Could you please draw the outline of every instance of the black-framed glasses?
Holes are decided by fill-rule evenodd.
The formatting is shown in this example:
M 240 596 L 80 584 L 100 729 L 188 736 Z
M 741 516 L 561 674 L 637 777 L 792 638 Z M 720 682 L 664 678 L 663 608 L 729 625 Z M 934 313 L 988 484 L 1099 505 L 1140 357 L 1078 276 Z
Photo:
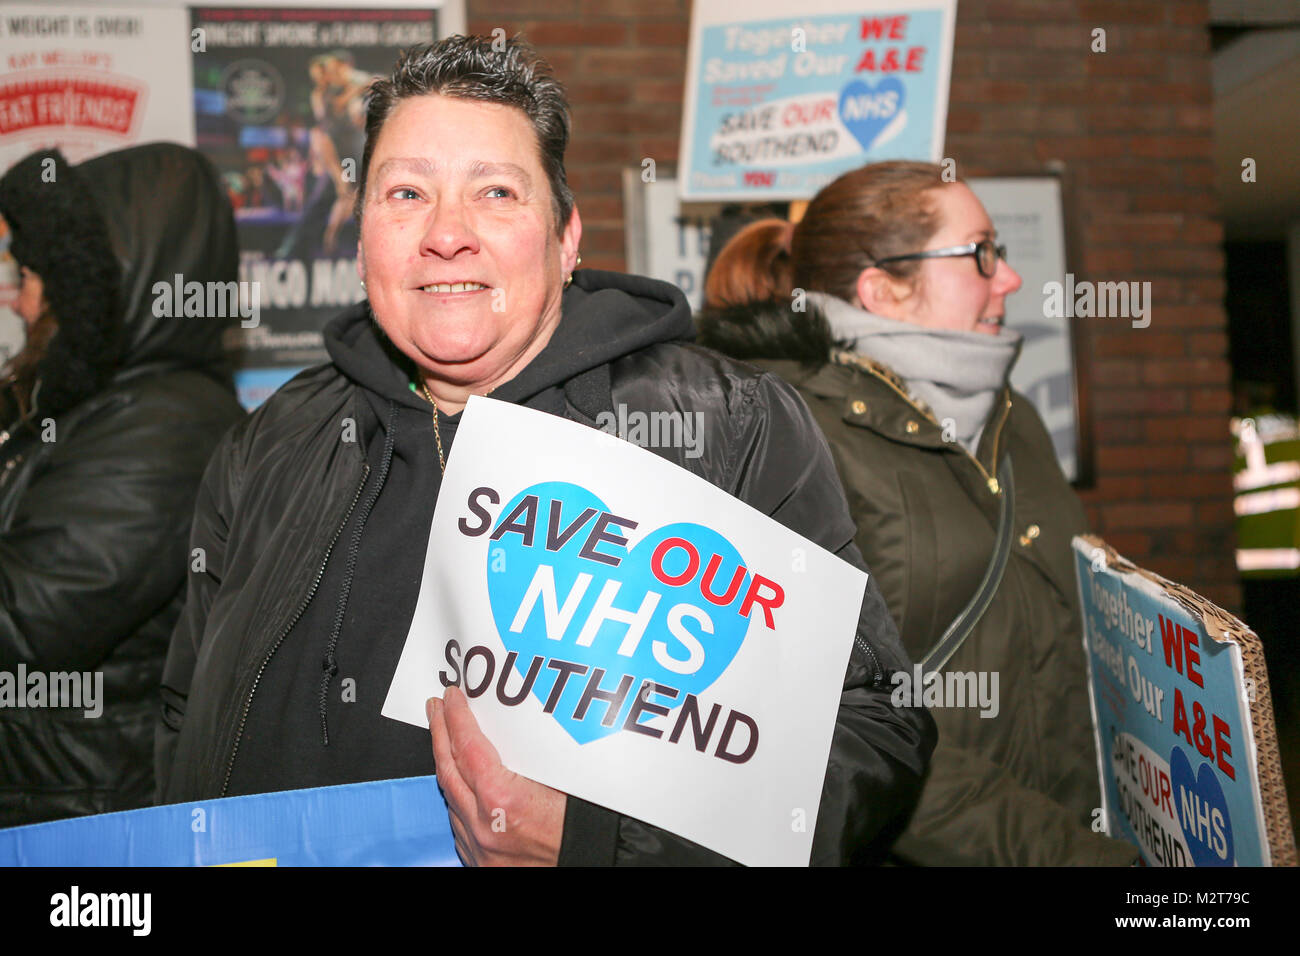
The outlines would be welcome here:
M 893 262 L 918 259 L 974 256 L 979 274 L 986 278 L 992 278 L 996 271 L 999 259 L 1006 260 L 1007 250 L 1005 245 L 995 243 L 993 239 L 985 239 L 978 242 L 909 254 L 888 257 L 874 261 L 871 265 L 878 266 Z

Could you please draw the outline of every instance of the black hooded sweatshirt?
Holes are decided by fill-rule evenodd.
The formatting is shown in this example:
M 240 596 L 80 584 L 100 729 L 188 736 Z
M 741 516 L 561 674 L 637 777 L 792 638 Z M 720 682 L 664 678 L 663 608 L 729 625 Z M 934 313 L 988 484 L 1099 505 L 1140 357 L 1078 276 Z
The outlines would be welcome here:
M 412 620 L 423 574 L 428 537 L 441 480 L 431 404 L 411 387 L 415 366 L 385 339 L 364 305 L 335 319 L 325 330 L 326 347 L 337 368 L 362 388 L 361 419 L 356 424 L 356 439 L 363 442 L 370 472 L 329 557 L 314 598 L 269 661 L 254 696 L 230 782 L 228 795 L 349 783 L 434 773 L 429 731 L 384 717 L 380 713 Z M 492 397 L 559 415 L 566 414 L 565 392 L 585 391 L 577 405 L 598 411 L 612 406 L 607 377 L 583 374 L 648 345 L 691 337 L 690 307 L 674 288 L 635 277 L 588 272 L 564 293 L 562 318 L 546 347 L 517 377 L 496 388 Z M 460 416 L 439 414 L 439 427 L 444 453 L 449 456 Z M 581 288 L 599 283 L 596 292 Z

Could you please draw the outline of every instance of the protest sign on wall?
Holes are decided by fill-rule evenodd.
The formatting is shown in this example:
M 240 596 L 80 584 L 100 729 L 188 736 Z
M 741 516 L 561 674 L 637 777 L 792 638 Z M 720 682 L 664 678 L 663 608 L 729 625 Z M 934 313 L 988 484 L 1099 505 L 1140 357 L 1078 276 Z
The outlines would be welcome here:
M 1127 562 L 1096 537 L 1078 536 L 1072 541 L 1080 590 L 1091 698 L 1107 833 L 1137 844 L 1149 866 L 1229 866 L 1294 865 L 1297 857 L 1280 765 L 1267 676 L 1259 638 L 1243 623 L 1186 588 Z
M 480 727 L 508 768 L 534 780 L 668 830 L 746 864 L 807 865 L 846 666 L 856 630 L 867 575 L 699 477 L 628 441 L 559 417 L 489 399 L 471 397 L 458 430 L 432 521 L 422 586 L 410 630 L 382 713 L 417 726 L 426 726 L 425 701 L 453 683 L 463 688 Z M 597 424 L 653 445 L 682 440 L 687 460 L 698 456 L 699 414 L 622 411 Z
M 188 79 L 187 15 L 183 9 L 137 9 L 90 5 L 8 4 L 0 8 L 0 174 L 29 153 L 58 146 L 72 163 L 145 142 L 162 139 L 193 146 L 194 134 Z M 10 307 L 17 298 L 18 270 L 8 251 L 7 230 L 0 235 L 0 365 L 23 346 L 23 322 Z
M 122 867 L 127 866 L 459 866 L 446 808 L 433 776 L 410 778 L 224 798 L 82 817 L 0 830 L 0 866 Z
M 741 11 L 728 0 L 697 0 L 693 7 L 679 167 L 681 197 L 687 200 L 739 200 L 806 199 L 842 172 L 876 159 L 941 159 L 946 119 L 956 0 L 812 0 L 794 13 L 784 0 L 750 0 Z

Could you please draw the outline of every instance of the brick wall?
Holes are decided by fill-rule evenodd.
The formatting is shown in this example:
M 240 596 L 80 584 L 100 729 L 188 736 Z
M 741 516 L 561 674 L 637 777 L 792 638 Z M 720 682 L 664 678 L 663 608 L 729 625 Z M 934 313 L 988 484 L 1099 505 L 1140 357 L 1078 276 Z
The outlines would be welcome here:
M 1073 270 L 1079 279 L 1151 282 L 1151 326 L 1136 330 L 1124 319 L 1078 319 L 1091 392 L 1097 485 L 1083 495 L 1093 528 L 1127 556 L 1236 610 L 1240 597 L 1235 570 L 1228 423 L 1231 402 L 1221 229 L 1213 187 L 1210 61 L 1207 0 L 960 0 L 945 154 L 957 160 L 959 173 L 975 176 L 1024 172 L 1061 160 L 1073 187 Z M 658 162 L 676 162 L 689 13 L 686 0 L 468 0 L 469 26 L 473 32 L 523 31 L 552 62 L 573 96 L 575 135 L 566 166 L 584 220 L 583 264 L 599 268 L 624 269 L 621 170 L 651 156 Z M 1105 29 L 1106 53 L 1091 52 L 1094 28 Z

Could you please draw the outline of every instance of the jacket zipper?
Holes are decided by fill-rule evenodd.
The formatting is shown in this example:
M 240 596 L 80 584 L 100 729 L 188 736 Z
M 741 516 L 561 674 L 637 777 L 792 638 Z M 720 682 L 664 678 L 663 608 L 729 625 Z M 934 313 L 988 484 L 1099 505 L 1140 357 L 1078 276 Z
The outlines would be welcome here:
M 870 659 L 874 667 L 872 685 L 877 686 L 884 680 L 884 673 L 883 668 L 876 654 L 869 644 L 864 640 L 860 634 L 855 633 L 855 642 Z
M 308 591 L 293 617 L 265 656 L 246 700 L 220 794 L 221 798 L 226 796 L 246 721 L 251 708 L 252 701 L 266 667 L 278 648 L 305 612 L 321 582 L 334 547 L 342 532 L 347 525 L 366 484 L 370 470 L 370 463 L 363 463 L 363 474 L 346 513 L 331 539 L 319 569 Z
M 937 427 L 941 427 L 931 412 L 918 405 L 912 397 L 869 367 L 855 364 L 854 367 L 866 372 L 885 384 L 917 412 Z M 1001 495 L 1000 485 L 995 476 L 991 475 L 971 452 L 963 446 L 958 445 L 962 453 L 972 461 L 985 481 L 986 486 L 995 495 Z M 1002 415 L 999 419 L 993 442 L 993 459 L 996 464 L 998 458 L 998 447 L 1001 432 L 1006 416 Z M 1011 407 L 1011 399 L 1007 397 L 1003 411 Z

